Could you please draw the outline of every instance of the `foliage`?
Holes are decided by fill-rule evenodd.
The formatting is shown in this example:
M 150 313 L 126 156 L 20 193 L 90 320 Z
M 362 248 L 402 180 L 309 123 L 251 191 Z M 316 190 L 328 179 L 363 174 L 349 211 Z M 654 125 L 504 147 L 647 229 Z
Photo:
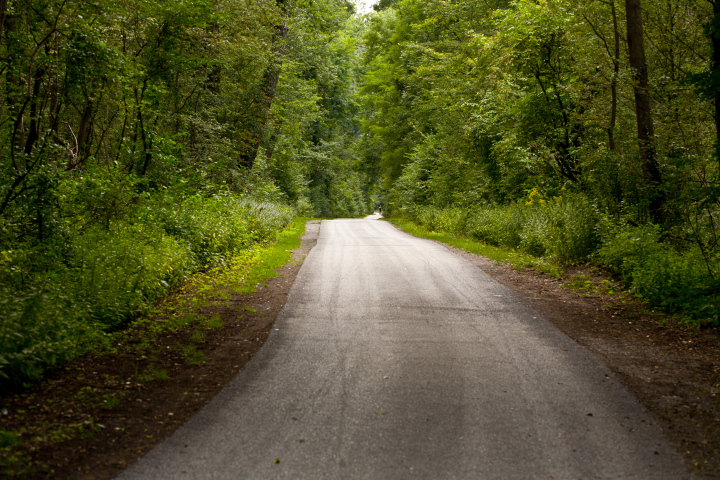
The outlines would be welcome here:
M 620 276 L 633 293 L 646 300 L 651 308 L 658 308 L 698 323 L 717 326 L 720 302 L 718 276 L 720 261 L 717 257 L 708 260 L 695 244 L 679 251 L 660 239 L 661 231 L 657 226 L 632 227 L 615 224 L 598 213 L 595 207 L 580 195 L 564 195 L 544 202 L 533 189 L 527 201 L 502 207 L 492 206 L 468 210 L 458 208 L 416 207 L 411 214 L 405 213 L 432 232 L 430 237 L 467 249 L 466 242 L 453 236 L 472 238 L 493 246 L 523 252 L 535 258 L 539 256 L 568 263 L 598 261 Z M 536 265 L 526 257 L 498 256 L 495 251 L 470 245 L 470 250 L 515 264 Z M 427 237 L 429 233 L 414 229 L 412 233 Z M 541 260 L 538 265 L 542 270 L 546 266 Z
M 178 201 L 167 198 L 159 205 L 144 205 L 124 220 L 112 222 L 108 230 L 95 224 L 81 229 L 72 224 L 62 226 L 67 237 L 63 260 L 54 257 L 50 272 L 39 271 L 36 264 L 38 255 L 49 256 L 45 246 L 26 246 L 26 250 L 4 251 L 0 271 L 2 285 L 0 307 L 4 320 L 0 328 L 0 373 L 6 380 L 25 381 L 37 379 L 47 368 L 75 357 L 90 348 L 103 344 L 107 332 L 120 327 L 129 319 L 145 310 L 173 286 L 200 269 L 221 265 L 258 243 L 273 241 L 290 220 L 292 213 L 289 208 L 230 197 L 193 197 Z
M 0 92 L 0 277 L 0 376 L 15 383 L 36 380 L 44 371 L 106 341 L 108 332 L 120 329 L 193 272 L 232 267 L 258 255 L 258 246 L 273 241 L 295 214 L 360 215 L 368 212 L 373 180 L 360 167 L 351 139 L 357 134 L 355 83 L 361 71 L 356 53 L 362 23 L 352 17 L 352 6 L 343 0 L 281 2 L 273 0 L 128 1 L 120 3 L 103 0 L 44 0 L 35 2 L 0 2 Z
M 635 293 L 647 300 L 650 306 L 674 313 L 678 313 L 693 321 L 718 326 L 720 322 L 720 286 L 717 275 L 720 270 L 720 259 L 716 258 L 707 264 L 700 250 L 696 247 L 679 252 L 667 244 L 659 242 L 660 230 L 656 227 L 645 226 L 626 229 L 614 235 L 606 241 L 600 251 L 600 257 L 603 263 L 619 274 Z
M 388 220 L 406 232 L 418 237 L 436 240 L 473 253 L 484 256 L 492 260 L 505 263 L 519 270 L 523 270 L 527 268 L 532 268 L 559 279 L 562 275 L 562 269 L 557 263 L 504 246 L 494 246 L 463 235 L 452 233 L 429 230 L 427 226 L 420 225 L 404 218 L 393 217 Z
M 597 227 L 600 216 L 587 199 L 579 195 L 557 197 L 547 202 L 538 198 L 536 189 L 529 194 L 529 200 L 501 207 L 490 205 L 484 207 L 440 209 L 432 206 L 415 208 L 412 215 L 419 223 L 435 230 L 466 235 L 495 246 L 500 245 L 521 250 L 537 256 L 548 255 L 556 259 L 570 263 L 589 260 L 596 251 L 600 243 Z
M 362 93 L 364 139 L 359 144 L 364 156 L 373 160 L 384 185 L 391 194 L 383 212 L 417 220 L 433 230 L 467 235 L 492 245 L 501 245 L 571 263 L 594 261 L 598 251 L 614 251 L 612 259 L 637 258 L 631 243 L 609 238 L 607 230 L 618 236 L 657 224 L 651 263 L 622 269 L 633 288 L 653 305 L 703 322 L 715 315 L 717 266 L 720 164 L 716 147 L 720 121 L 715 84 L 720 47 L 715 33 L 718 13 L 712 3 L 642 0 L 647 67 L 658 172 L 651 172 L 636 126 L 634 69 L 629 66 L 625 4 L 617 1 L 531 0 L 469 2 L 403 0 L 382 4 L 368 22 L 364 60 L 367 67 Z

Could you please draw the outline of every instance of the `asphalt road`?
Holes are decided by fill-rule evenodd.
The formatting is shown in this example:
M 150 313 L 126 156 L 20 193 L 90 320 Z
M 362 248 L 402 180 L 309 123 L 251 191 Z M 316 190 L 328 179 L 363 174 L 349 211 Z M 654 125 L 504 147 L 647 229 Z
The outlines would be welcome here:
M 606 367 L 482 271 L 436 243 L 408 236 L 387 223 L 372 219 L 323 221 L 317 245 L 308 255 L 268 341 L 258 354 L 212 402 L 179 430 L 119 477 L 123 480 L 150 479 L 652 479 L 689 478 L 678 455 L 663 438 L 659 428 Z

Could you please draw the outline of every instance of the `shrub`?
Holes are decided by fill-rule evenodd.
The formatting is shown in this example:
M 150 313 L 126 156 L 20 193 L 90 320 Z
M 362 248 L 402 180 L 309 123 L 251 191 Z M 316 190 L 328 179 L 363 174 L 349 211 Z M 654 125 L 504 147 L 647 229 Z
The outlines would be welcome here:
M 0 382 L 20 383 L 39 379 L 45 370 L 61 362 L 67 361 L 104 342 L 108 331 L 121 327 L 124 322 L 145 309 L 152 302 L 165 294 L 171 286 L 198 270 L 225 263 L 225 259 L 251 248 L 256 244 L 273 240 L 292 218 L 292 209 L 280 205 L 226 196 L 205 197 L 197 195 L 186 198 L 157 194 L 155 199 L 145 194 L 134 197 L 132 210 L 124 203 L 124 217 L 111 219 L 112 215 L 66 216 L 67 222 L 56 230 L 64 232 L 43 243 L 29 243 L 0 253 Z M 98 187 L 85 181 L 80 183 L 81 189 Z M 71 191 L 66 198 L 74 199 Z
M 462 210 L 449 208 L 443 209 L 431 206 L 423 207 L 417 210 L 417 220 L 422 224 L 434 230 L 452 233 L 458 233 L 461 229 L 464 214 Z
M 28 258 L 22 258 L 30 252 L 2 252 L 0 263 L 0 358 L 0 382 L 11 380 L 15 382 L 33 381 L 41 377 L 46 368 L 73 358 L 82 353 L 91 345 L 96 345 L 106 339 L 102 329 L 92 320 L 88 306 L 76 300 L 72 283 L 66 281 L 66 271 L 39 274 L 28 279 L 29 272 L 21 271 L 28 263 Z
M 499 207 L 486 206 L 470 212 L 466 224 L 466 230 L 469 235 L 481 241 L 497 246 L 501 245 L 513 248 L 518 248 L 522 239 L 521 235 L 523 227 L 526 222 L 526 216 L 524 211 L 520 205 L 513 204 Z
M 73 261 L 69 270 L 64 276 L 75 289 L 75 302 L 87 305 L 93 319 L 107 328 L 115 328 L 129 317 L 138 313 L 147 305 L 167 292 L 168 288 L 196 269 L 197 262 L 193 259 L 191 250 L 181 240 L 168 236 L 156 226 L 143 224 L 128 225 L 121 223 L 106 231 L 96 228 L 83 232 L 72 244 Z
M 660 229 L 654 226 L 642 226 L 631 228 L 627 227 L 606 240 L 598 255 L 602 263 L 621 276 L 626 283 L 631 286 L 632 291 L 648 301 L 649 306 L 673 313 L 678 313 L 695 322 L 718 325 L 720 302 L 720 283 L 711 272 L 720 270 L 720 259 L 714 257 L 708 264 L 699 249 L 695 245 L 683 251 L 677 251 L 667 244 L 660 242 Z
M 597 227 L 600 217 L 595 207 L 584 196 L 567 194 L 547 201 L 540 199 L 537 190 L 532 190 L 528 201 L 502 206 L 487 205 L 468 210 L 459 208 L 441 208 L 430 206 L 420 206 L 406 209 L 416 221 L 434 230 L 467 235 L 492 245 L 516 248 L 538 256 L 547 254 L 566 262 L 574 262 L 585 261 L 596 252 L 600 242 Z
M 525 224 L 522 229 L 520 247 L 529 253 L 540 255 L 547 253 L 560 260 L 569 263 L 585 261 L 596 252 L 600 242 L 599 236 L 596 228 L 601 216 L 585 196 L 566 194 L 543 203 L 532 203 L 526 206 L 526 217 Z
M 648 225 L 636 227 L 612 225 L 587 198 L 581 195 L 565 193 L 548 201 L 543 200 L 537 190 L 533 190 L 526 201 L 504 206 L 481 205 L 470 210 L 457 208 L 439 208 L 431 206 L 405 206 L 403 210 L 429 229 L 455 234 L 463 234 L 492 245 L 517 248 L 535 255 L 548 255 L 567 263 L 586 261 L 597 256 L 601 263 L 620 275 L 633 292 L 646 300 L 651 307 L 678 314 L 694 322 L 716 325 L 720 324 L 720 257 L 710 255 L 706 258 L 696 244 L 680 251 L 661 241 L 661 233 L 658 227 Z

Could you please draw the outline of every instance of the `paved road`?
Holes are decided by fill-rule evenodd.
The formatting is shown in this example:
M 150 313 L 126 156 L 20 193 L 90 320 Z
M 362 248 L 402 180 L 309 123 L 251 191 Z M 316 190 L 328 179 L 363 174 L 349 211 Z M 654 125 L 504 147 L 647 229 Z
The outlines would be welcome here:
M 474 266 L 438 244 L 404 235 L 386 222 L 367 219 L 323 221 L 317 246 L 309 253 L 269 339 L 259 353 L 215 399 L 172 436 L 122 475 L 120 479 L 553 479 L 687 479 L 680 459 L 662 437 L 659 428 L 605 367 L 507 290 Z

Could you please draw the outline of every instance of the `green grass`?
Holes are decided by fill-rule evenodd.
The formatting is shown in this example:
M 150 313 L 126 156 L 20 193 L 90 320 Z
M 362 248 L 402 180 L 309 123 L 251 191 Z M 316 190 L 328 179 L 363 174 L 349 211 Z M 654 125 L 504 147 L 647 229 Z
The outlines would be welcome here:
M 435 240 L 472 253 L 486 257 L 494 261 L 507 264 L 516 269 L 524 269 L 529 267 L 556 278 L 562 277 L 563 272 L 561 267 L 544 259 L 506 247 L 493 246 L 465 237 L 441 232 L 431 231 L 421 225 L 405 219 L 395 218 L 385 219 L 405 232 L 417 237 Z
M 256 291 L 256 287 L 261 284 L 266 280 L 278 276 L 275 270 L 286 264 L 290 259 L 292 255 L 292 251 L 300 246 L 301 242 L 301 238 L 305 230 L 305 224 L 310 218 L 301 217 L 293 220 L 289 226 L 279 233 L 277 241 L 275 243 L 259 248 L 257 260 L 250 268 L 245 277 L 245 282 L 238 290 L 238 292 L 251 292 Z
M 198 350 L 196 346 L 191 344 L 187 346 L 184 350 L 185 360 L 188 365 L 199 365 L 207 359 L 207 358 L 202 352 Z

